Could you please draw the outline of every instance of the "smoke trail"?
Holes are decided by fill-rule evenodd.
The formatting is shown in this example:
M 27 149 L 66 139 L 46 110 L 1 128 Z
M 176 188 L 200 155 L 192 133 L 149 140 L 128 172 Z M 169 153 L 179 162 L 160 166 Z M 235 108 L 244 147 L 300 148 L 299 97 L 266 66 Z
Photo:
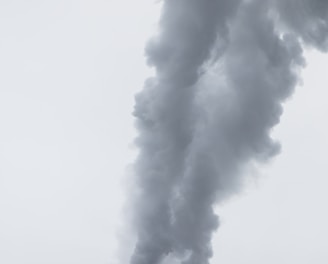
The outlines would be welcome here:
M 324 14 L 321 8 L 328 8 L 324 1 L 303 1 L 301 8 L 296 0 L 256 0 L 252 1 L 212 0 L 165 0 L 158 35 L 147 47 L 147 58 L 156 70 L 156 77 L 147 80 L 144 89 L 136 98 L 135 114 L 139 133 L 137 140 L 140 151 L 135 167 L 136 175 L 136 190 L 132 200 L 135 211 L 135 224 L 137 231 L 137 242 L 130 264 L 157 264 L 174 260 L 186 264 L 208 264 L 212 254 L 210 243 L 213 231 L 218 227 L 218 219 L 213 210 L 213 204 L 236 192 L 242 184 L 242 170 L 251 161 L 263 162 L 279 152 L 279 144 L 270 138 L 270 129 L 278 123 L 282 110 L 281 104 L 292 92 L 297 82 L 297 69 L 304 65 L 299 38 L 322 49 L 326 48 L 327 38 L 320 35 L 326 27 L 323 22 Z M 300 24 L 296 9 L 311 10 Z
M 157 72 L 156 78 L 147 81 L 144 91 L 137 96 L 135 114 L 138 119 L 137 124 L 140 131 L 140 135 L 137 142 L 140 147 L 140 153 L 136 167 L 140 194 L 136 199 L 135 208 L 138 208 L 137 220 L 138 240 L 131 264 L 152 264 L 159 263 L 161 259 L 173 249 L 173 235 L 171 226 L 172 218 L 172 197 L 176 184 L 181 180 L 185 168 L 184 164 L 193 135 L 194 123 L 196 122 L 193 111 L 193 102 L 195 95 L 194 85 L 197 81 L 201 73 L 201 67 L 210 54 L 211 48 L 217 37 L 225 39 L 227 34 L 226 21 L 237 5 L 237 1 L 225 1 L 171 0 L 164 3 L 162 19 L 160 25 L 160 35 L 149 44 L 147 51 L 149 61 L 154 65 Z

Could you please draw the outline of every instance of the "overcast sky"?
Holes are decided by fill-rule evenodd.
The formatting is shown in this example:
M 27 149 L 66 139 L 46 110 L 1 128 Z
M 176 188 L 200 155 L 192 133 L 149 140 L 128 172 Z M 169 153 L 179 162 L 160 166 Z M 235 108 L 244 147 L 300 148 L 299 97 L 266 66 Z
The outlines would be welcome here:
M 145 43 L 156 27 L 160 7 L 149 0 L 68 0 L 46 1 L 1 0 L 0 5 L 0 263 L 11 264 L 67 264 L 116 264 L 117 247 L 123 254 L 127 243 L 121 236 L 128 237 L 128 231 L 123 228 L 124 218 L 121 211 L 125 193 L 122 185 L 126 184 L 127 169 L 135 154 L 132 144 L 135 133 L 131 114 L 134 102 L 134 94 L 142 88 L 144 79 L 153 73 L 145 65 L 143 57 Z M 303 84 L 285 105 L 285 113 L 274 134 L 282 143 L 282 153 L 269 164 L 252 173 L 248 187 L 245 192 L 217 207 L 222 222 L 214 241 L 214 263 L 236 264 L 241 263 L 265 264 L 282 263 L 327 263 L 328 214 L 326 210 L 327 192 L 327 170 L 328 129 L 326 114 L 328 110 L 326 102 L 328 77 L 326 73 L 328 66 L 328 56 L 312 51 L 307 54 L 308 65 L 303 74 Z

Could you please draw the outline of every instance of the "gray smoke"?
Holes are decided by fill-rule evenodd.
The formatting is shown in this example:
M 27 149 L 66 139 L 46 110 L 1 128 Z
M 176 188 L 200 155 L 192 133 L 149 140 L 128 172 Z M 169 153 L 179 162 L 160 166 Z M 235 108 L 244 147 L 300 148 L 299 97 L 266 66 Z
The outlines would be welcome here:
M 279 144 L 270 137 L 271 128 L 277 124 L 282 113 L 282 103 L 292 92 L 297 82 L 297 70 L 304 65 L 301 42 L 314 45 L 322 50 L 327 49 L 327 19 L 328 1 L 312 0 L 168 0 L 164 1 L 158 36 L 151 40 L 146 50 L 148 61 L 156 70 L 156 76 L 146 81 L 144 90 L 136 96 L 135 116 L 139 135 L 136 142 L 140 150 L 135 166 L 136 189 L 133 195 L 134 222 L 137 233 L 137 240 L 130 264 L 158 264 L 166 262 L 189 264 L 208 264 L 212 254 L 210 243 L 212 234 L 219 224 L 218 218 L 213 210 L 213 205 L 238 191 L 242 186 L 244 168 L 251 162 L 263 162 L 279 152 Z

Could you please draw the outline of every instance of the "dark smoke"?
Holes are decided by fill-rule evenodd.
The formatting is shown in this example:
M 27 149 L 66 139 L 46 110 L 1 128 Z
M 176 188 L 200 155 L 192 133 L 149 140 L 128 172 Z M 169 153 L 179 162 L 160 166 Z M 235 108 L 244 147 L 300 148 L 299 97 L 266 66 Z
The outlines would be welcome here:
M 208 264 L 212 254 L 210 243 L 213 231 L 218 227 L 219 222 L 212 206 L 241 189 L 243 178 L 243 169 L 251 162 L 263 162 L 280 152 L 279 144 L 270 137 L 271 128 L 277 124 L 282 113 L 282 102 L 292 93 L 297 81 L 298 69 L 304 65 L 301 44 L 313 45 L 324 51 L 327 47 L 327 19 L 328 1 L 313 0 L 165 0 L 163 4 L 158 36 L 151 40 L 146 50 L 148 61 L 156 70 L 156 77 L 147 80 L 143 91 L 136 96 L 135 113 L 139 135 L 136 141 L 140 151 L 135 167 L 136 179 L 136 190 L 132 198 L 135 211 L 135 227 L 137 231 L 137 240 L 130 264 L 159 264 L 164 262 L 190 264 Z

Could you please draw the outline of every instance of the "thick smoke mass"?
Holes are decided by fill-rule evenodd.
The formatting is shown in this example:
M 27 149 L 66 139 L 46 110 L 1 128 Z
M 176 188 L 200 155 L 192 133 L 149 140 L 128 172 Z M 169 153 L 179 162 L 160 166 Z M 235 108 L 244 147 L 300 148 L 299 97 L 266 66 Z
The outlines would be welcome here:
M 298 80 L 297 73 L 304 64 L 302 53 L 303 43 L 325 50 L 327 46 L 327 20 L 328 2 L 316 0 L 165 0 L 163 6 L 158 35 L 152 39 L 146 49 L 148 61 L 156 70 L 156 76 L 147 80 L 143 91 L 136 96 L 135 116 L 139 135 L 136 142 L 140 150 L 135 166 L 136 189 L 133 195 L 134 222 L 137 233 L 136 245 L 130 263 L 141 264 L 179 263 L 184 264 L 208 264 L 212 254 L 210 242 L 212 234 L 220 224 L 212 206 L 238 191 L 242 187 L 244 170 L 250 162 L 264 162 L 279 152 L 279 144 L 270 137 L 271 128 L 277 124 L 282 113 L 282 103 L 292 92 Z

